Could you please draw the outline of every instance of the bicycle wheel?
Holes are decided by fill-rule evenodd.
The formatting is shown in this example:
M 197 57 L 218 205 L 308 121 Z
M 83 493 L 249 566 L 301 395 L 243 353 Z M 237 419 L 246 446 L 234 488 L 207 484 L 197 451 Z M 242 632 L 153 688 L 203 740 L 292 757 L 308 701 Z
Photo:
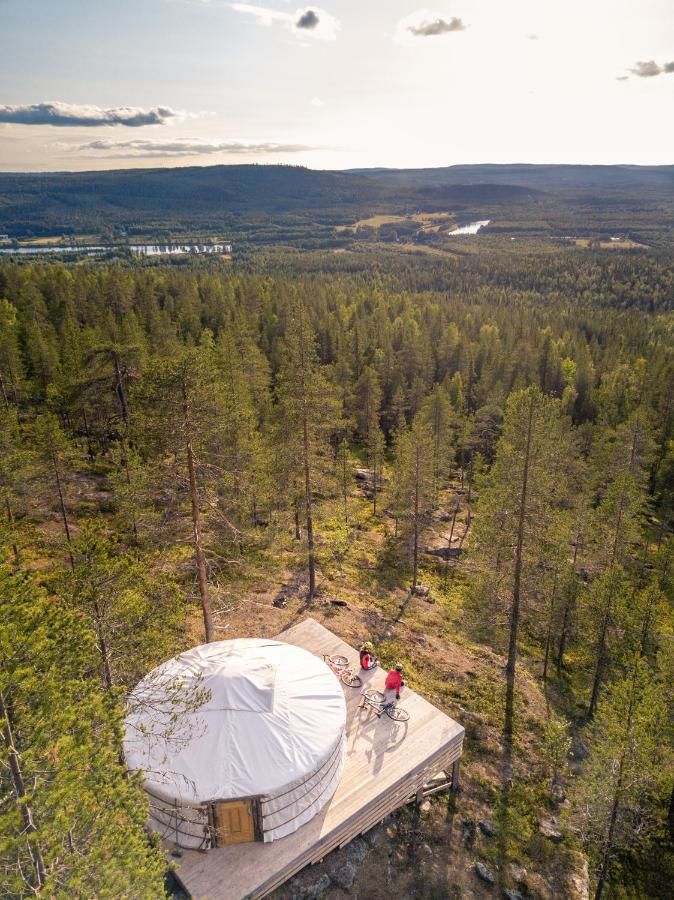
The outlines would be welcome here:
M 341 678 L 342 682 L 351 687 L 356 688 L 362 686 L 362 679 L 358 675 L 354 673 L 349 670 L 341 674 Z
M 375 705 L 380 705 L 384 703 L 385 697 L 383 693 L 377 690 L 371 689 L 365 691 L 363 695 L 368 702 Z
M 405 709 L 395 706 L 388 706 L 385 711 L 388 716 L 393 720 L 403 722 L 408 721 L 410 717 L 409 713 Z
M 327 657 L 329 663 L 333 666 L 337 668 L 342 668 L 348 666 L 348 660 L 345 656 L 337 655 Z

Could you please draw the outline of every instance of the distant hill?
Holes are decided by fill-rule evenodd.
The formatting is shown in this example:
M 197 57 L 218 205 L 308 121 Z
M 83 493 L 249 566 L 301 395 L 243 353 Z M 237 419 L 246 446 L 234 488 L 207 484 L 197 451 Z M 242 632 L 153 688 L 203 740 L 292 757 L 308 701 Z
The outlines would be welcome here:
M 19 238 L 33 235 L 98 233 L 118 229 L 133 234 L 216 230 L 263 241 L 305 239 L 310 229 L 323 236 L 336 224 L 347 224 L 376 213 L 408 214 L 419 209 L 455 212 L 460 217 L 515 219 L 522 222 L 543 219 L 552 230 L 567 228 L 580 218 L 601 228 L 674 229 L 674 167 L 523 165 L 475 165 L 428 169 L 364 169 L 345 171 L 317 171 L 295 166 L 261 165 L 235 165 L 74 173 L 0 174 L 0 231 Z

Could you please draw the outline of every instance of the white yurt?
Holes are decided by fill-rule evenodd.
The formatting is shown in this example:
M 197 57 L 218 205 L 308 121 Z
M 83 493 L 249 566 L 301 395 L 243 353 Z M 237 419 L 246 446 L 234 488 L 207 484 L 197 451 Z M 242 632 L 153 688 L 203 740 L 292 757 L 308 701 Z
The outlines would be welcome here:
M 258 840 L 268 842 L 286 836 L 313 818 L 331 798 L 338 784 L 344 764 L 346 709 L 342 686 L 324 662 L 302 648 L 279 641 L 240 639 L 200 645 L 155 668 L 132 692 L 125 727 L 124 752 L 129 768 L 141 772 L 150 801 L 150 825 L 167 839 L 182 847 L 205 849 L 231 843 Z

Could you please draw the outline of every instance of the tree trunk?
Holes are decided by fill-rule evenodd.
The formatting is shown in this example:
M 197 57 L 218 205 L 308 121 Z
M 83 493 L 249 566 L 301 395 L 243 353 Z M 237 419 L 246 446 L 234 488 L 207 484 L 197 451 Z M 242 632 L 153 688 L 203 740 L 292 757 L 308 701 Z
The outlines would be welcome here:
M 347 486 L 347 457 L 346 448 L 343 448 L 342 465 L 342 487 L 344 511 L 344 521 L 348 529 L 348 509 Z
M 555 571 L 550 603 L 549 617 L 545 650 L 543 672 L 542 676 L 544 683 L 547 679 L 549 658 L 552 639 L 553 620 L 554 618 L 556 594 L 557 576 L 557 571 Z
M 110 660 L 110 655 L 105 634 L 103 619 L 98 602 L 94 599 L 95 626 L 99 650 L 102 659 L 103 667 L 104 684 L 107 690 L 112 689 L 113 681 Z
M 597 704 L 606 661 L 606 641 L 612 613 L 614 586 L 614 578 L 612 578 L 609 587 L 608 597 L 607 597 L 598 641 L 596 666 L 593 681 L 592 692 L 588 712 L 589 719 L 593 717 Z M 611 556 L 610 571 L 615 577 L 615 567 L 617 563 L 620 535 L 625 499 L 623 494 L 619 504 L 616 522 L 614 539 Z
M 305 496 L 306 517 L 309 584 L 308 599 L 312 600 L 315 594 L 316 586 L 314 544 L 312 508 L 312 491 L 309 452 L 310 453 L 307 416 L 305 411 L 303 418 L 303 445 Z
M 199 589 L 203 614 L 206 642 L 212 642 L 215 636 L 208 590 L 207 570 L 205 556 L 203 551 L 200 518 L 200 510 L 194 463 L 194 458 L 192 442 L 188 439 L 187 448 L 187 456 L 191 503 L 193 530 Z
M 196 564 L 205 631 L 206 642 L 212 642 L 215 637 L 208 587 L 207 569 L 205 556 L 203 551 L 200 518 L 200 505 L 195 470 L 195 465 L 192 438 L 190 431 L 190 408 L 185 383 L 182 387 L 183 407 L 185 430 L 188 435 L 186 449 L 191 505 Z
M 75 565 L 74 558 L 71 547 L 71 534 L 68 522 L 67 517 L 57 457 L 53 450 L 50 453 L 57 489 L 61 514 L 68 546 L 68 550 L 71 566 L 74 572 Z
M 131 487 L 131 478 L 128 460 L 126 443 L 126 439 L 123 435 L 121 442 L 122 456 L 122 463 L 125 473 L 126 480 L 129 487 Z M 132 527 L 134 538 L 134 543 L 138 544 L 138 531 L 135 510 L 132 513 Z
M 613 851 L 615 830 L 622 797 L 625 760 L 628 752 L 627 748 L 631 733 L 633 712 L 635 697 L 637 671 L 635 666 L 633 674 L 632 688 L 628 707 L 627 720 L 625 728 L 625 740 L 619 761 L 617 779 L 615 785 L 607 835 L 603 850 L 595 896 L 595 900 L 601 900 L 608 877 L 611 855 Z
M 86 412 L 83 408 L 82 412 L 87 448 L 87 454 L 90 462 L 93 462 L 95 457 L 91 441 L 90 431 L 86 414 Z
M 10 774 L 24 826 L 23 831 L 25 835 L 35 835 L 37 831 L 30 806 L 25 802 L 26 795 L 24 779 L 22 773 L 19 754 L 15 746 L 11 718 L 3 695 L 0 690 L 0 716 L 2 724 L 3 741 L 7 750 Z M 35 895 L 40 892 L 46 880 L 46 873 L 39 843 L 28 838 L 27 843 L 34 870 L 33 877 L 28 883 Z
M 2 395 L 6 409 L 9 410 L 10 406 L 8 396 L 6 390 L 3 374 L 0 368 L 0 392 Z
M 564 607 L 562 622 L 559 639 L 556 663 L 558 674 L 564 666 L 564 656 L 569 635 L 570 625 L 569 623 L 575 607 L 576 593 L 575 582 L 573 588 L 567 597 Z M 573 576 L 577 577 L 576 568 L 579 548 L 581 540 L 581 536 L 577 532 L 574 544 L 574 551 L 572 564 Z
M 417 445 L 415 449 L 415 482 L 414 505 L 414 523 L 413 546 L 413 566 L 412 595 L 416 592 L 418 577 L 419 545 L 419 502 L 420 480 L 420 449 Z
M 11 530 L 13 530 L 14 518 L 9 500 L 7 496 L 5 498 L 5 503 L 7 515 L 7 519 L 10 525 Z M 12 545 L 15 561 L 15 565 L 19 566 L 21 558 L 18 545 L 15 540 Z
M 372 470 L 373 476 L 373 518 L 377 513 L 377 497 L 379 481 L 379 467 L 380 465 L 379 454 L 375 451 L 373 462 L 373 466 Z
M 128 406 L 122 378 L 119 356 L 117 351 L 113 351 L 113 358 L 115 381 L 115 391 L 119 401 L 122 418 L 125 424 L 128 424 Z
M 450 532 L 448 538 L 448 550 L 443 575 L 443 579 L 446 583 L 448 573 L 450 554 L 456 520 L 459 508 L 458 499 L 455 503 L 451 521 Z
M 512 604 L 510 614 L 510 628 L 508 654 L 506 669 L 507 684 L 506 699 L 506 724 L 505 733 L 508 740 L 512 740 L 512 718 L 514 695 L 521 596 L 521 580 L 523 564 L 523 552 L 528 490 L 529 471 L 535 400 L 532 395 L 530 402 L 525 453 L 523 468 L 521 496 L 518 517 L 518 525 L 513 584 Z

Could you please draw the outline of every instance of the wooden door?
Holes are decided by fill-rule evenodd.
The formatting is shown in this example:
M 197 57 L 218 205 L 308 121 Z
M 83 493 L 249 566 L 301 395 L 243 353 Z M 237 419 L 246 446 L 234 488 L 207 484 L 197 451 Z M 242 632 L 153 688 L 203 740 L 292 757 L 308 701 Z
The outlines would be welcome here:
M 255 827 L 255 822 L 251 800 L 238 800 L 218 803 L 213 804 L 213 815 L 215 828 L 216 846 L 223 846 L 236 843 L 251 842 L 256 840 Z

